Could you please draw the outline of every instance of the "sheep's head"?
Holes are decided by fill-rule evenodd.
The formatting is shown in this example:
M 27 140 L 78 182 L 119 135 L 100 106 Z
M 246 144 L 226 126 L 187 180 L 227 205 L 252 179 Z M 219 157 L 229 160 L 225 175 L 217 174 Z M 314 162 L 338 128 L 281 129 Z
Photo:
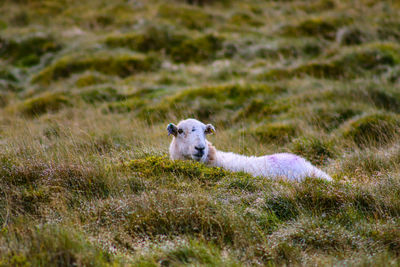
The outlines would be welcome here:
M 215 132 L 213 125 L 209 124 L 205 125 L 205 124 L 197 120 L 193 119 L 187 119 L 180 122 L 177 126 L 172 123 L 168 124 L 167 129 L 169 135 L 173 135 L 173 139 L 170 146 L 170 155 L 171 159 L 192 159 L 198 161 L 205 162 L 207 158 L 209 150 L 208 145 L 206 138 L 206 135 Z

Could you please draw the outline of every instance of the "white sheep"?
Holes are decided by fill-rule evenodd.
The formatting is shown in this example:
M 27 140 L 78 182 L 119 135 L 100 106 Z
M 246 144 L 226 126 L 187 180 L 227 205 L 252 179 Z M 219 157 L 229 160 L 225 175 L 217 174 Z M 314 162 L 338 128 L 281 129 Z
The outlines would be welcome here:
M 187 119 L 180 122 L 177 126 L 171 123 L 167 126 L 168 134 L 174 135 L 169 150 L 171 160 L 179 160 L 192 159 L 206 164 L 210 166 L 219 167 L 235 172 L 242 171 L 250 174 L 254 176 L 261 176 L 270 178 L 281 177 L 287 177 L 288 179 L 300 181 L 307 177 L 319 178 L 331 181 L 332 179 L 329 175 L 311 164 L 310 162 L 299 156 L 288 153 L 281 153 L 263 156 L 260 157 L 239 155 L 231 152 L 226 152 L 218 151 L 210 142 L 206 140 L 206 135 L 215 132 L 214 126 L 210 124 L 206 125 L 199 121 L 194 119 Z

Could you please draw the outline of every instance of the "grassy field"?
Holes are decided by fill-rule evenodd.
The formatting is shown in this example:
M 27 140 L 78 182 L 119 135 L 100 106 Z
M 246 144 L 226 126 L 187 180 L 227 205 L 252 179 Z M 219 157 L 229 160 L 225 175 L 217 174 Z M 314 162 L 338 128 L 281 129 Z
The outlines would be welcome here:
M 90 0 L 0 0 L 0 266 L 120 266 L 175 266 L 179 265 L 234 266 L 261 265 L 276 266 L 400 266 L 400 1 L 346 0 L 197 0 Z M 301 155 L 331 175 L 334 183 L 308 179 L 302 182 L 290 182 L 284 179 L 274 180 L 212 168 L 193 162 L 171 162 L 168 157 L 167 123 L 193 117 L 216 126 L 216 134 L 208 138 L 219 149 L 249 155 L 289 152 Z

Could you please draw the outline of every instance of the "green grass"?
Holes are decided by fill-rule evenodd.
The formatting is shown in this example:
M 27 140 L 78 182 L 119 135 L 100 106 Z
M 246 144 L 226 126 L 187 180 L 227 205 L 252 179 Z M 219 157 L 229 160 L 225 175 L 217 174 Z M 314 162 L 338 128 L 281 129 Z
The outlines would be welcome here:
M 143 1 L 72 1 L 5 0 L 0 8 L 0 266 L 183 266 L 398 266 L 400 262 L 400 57 L 400 5 L 395 1 L 358 0 L 276 1 L 157 0 Z M 207 137 L 218 149 L 249 155 L 262 155 L 281 152 L 291 152 L 302 156 L 331 175 L 334 182 L 307 179 L 302 182 L 254 177 L 244 173 L 235 173 L 194 162 L 169 160 L 166 125 L 191 116 L 216 126 L 216 134 Z

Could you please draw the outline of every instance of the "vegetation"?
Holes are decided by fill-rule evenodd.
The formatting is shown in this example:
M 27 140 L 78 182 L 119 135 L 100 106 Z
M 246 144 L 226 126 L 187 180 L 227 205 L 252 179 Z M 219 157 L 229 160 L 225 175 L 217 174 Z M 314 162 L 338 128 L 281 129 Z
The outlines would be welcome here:
M 301 1 L 211 0 L 65 1 L 5 0 L 0 6 L 0 266 L 161 266 L 241 266 L 256 265 L 279 266 L 377 266 L 400 265 L 400 33 L 400 5 L 395 1 L 360 0 L 356 1 L 332 0 Z M 191 116 L 216 126 L 216 134 L 207 137 L 218 149 L 249 155 L 291 152 L 304 157 L 334 177 L 333 183 L 308 178 L 302 182 L 290 182 L 283 178 L 274 180 L 208 167 L 198 162 L 169 160 L 166 124 Z

